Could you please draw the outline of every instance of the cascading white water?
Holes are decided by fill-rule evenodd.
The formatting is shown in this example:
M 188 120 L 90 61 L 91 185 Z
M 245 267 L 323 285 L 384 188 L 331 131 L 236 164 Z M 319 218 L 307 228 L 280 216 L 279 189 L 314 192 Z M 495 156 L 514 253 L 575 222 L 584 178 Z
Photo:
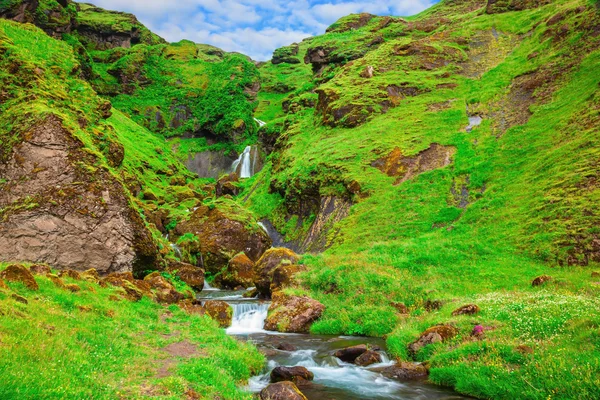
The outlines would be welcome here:
M 205 280 L 204 283 L 203 287 L 203 291 L 217 291 L 220 289 L 214 288 Z
M 257 122 L 260 128 L 261 127 L 267 125 L 265 124 L 267 123 L 256 118 L 254 118 L 255 122 Z
M 249 178 L 253 176 L 254 168 L 254 164 L 252 158 L 252 146 L 247 146 L 242 154 L 238 158 L 238 159 L 233 162 L 232 167 L 232 172 L 237 171 L 238 167 L 241 165 L 239 177 L 242 178 Z
M 231 304 L 233 310 L 232 325 L 225 331 L 229 334 L 247 334 L 265 332 L 263 328 L 267 316 L 269 305 L 268 303 L 243 302 L 236 304 Z
M 258 222 L 258 224 L 268 235 L 269 233 L 269 231 L 265 224 L 261 222 Z
M 177 256 L 177 257 L 181 259 L 182 257 L 182 253 L 181 248 L 177 245 L 173 243 L 171 243 L 170 246 L 173 250 Z

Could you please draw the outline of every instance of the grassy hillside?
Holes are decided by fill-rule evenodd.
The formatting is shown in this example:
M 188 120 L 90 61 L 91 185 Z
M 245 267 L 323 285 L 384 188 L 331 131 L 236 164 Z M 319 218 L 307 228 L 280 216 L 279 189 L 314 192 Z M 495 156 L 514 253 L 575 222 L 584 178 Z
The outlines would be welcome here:
M 314 333 L 388 335 L 388 344 L 401 358 L 410 358 L 406 346 L 428 327 L 442 323 L 459 326 L 461 334 L 450 342 L 428 346 L 414 357 L 431 362 L 433 380 L 483 398 L 597 398 L 599 314 L 595 305 L 600 288 L 591 273 L 599 267 L 598 225 L 596 181 L 600 124 L 600 16 L 596 2 L 583 1 L 505 2 L 488 7 L 485 1 L 445 1 L 407 20 L 357 15 L 340 20 L 325 35 L 300 42 L 295 58 L 313 63 L 269 63 L 261 68 L 263 84 L 257 118 L 270 122 L 259 134 L 276 144 L 267 169 L 248 183 L 250 196 L 247 205 L 262 217 L 270 218 L 288 239 L 303 237 L 320 213 L 319 200 L 331 195 L 352 201 L 351 213 L 329 233 L 329 249 L 325 254 L 304 257 L 311 270 L 303 276 L 303 289 L 327 306 L 324 317 L 311 328 Z M 477 303 L 483 311 L 474 317 L 452 316 L 452 311 L 468 303 Z M 483 341 L 471 341 L 470 331 L 478 324 L 491 328 Z M 531 288 L 532 280 L 545 273 L 555 279 L 541 288 Z M 481 117 L 482 124 L 467 130 L 469 117 Z M 397 312 L 399 302 L 408 307 L 408 315 Z
M 64 283 L 80 286 L 79 293 L 58 287 L 48 277 L 35 277 L 40 291 L 32 291 L 20 283 L 8 283 L 8 287 L 0 287 L 0 354 L 3 360 L 0 364 L 0 398 L 44 399 L 63 398 L 125 399 L 138 398 L 180 399 L 185 397 L 206 399 L 218 396 L 230 399 L 248 399 L 252 397 L 239 390 L 237 386 L 262 368 L 263 358 L 254 348 L 230 338 L 207 316 L 189 315 L 176 306 L 162 306 L 145 297 L 140 302 L 132 302 L 123 298 L 119 289 L 102 287 L 95 283 L 63 278 Z

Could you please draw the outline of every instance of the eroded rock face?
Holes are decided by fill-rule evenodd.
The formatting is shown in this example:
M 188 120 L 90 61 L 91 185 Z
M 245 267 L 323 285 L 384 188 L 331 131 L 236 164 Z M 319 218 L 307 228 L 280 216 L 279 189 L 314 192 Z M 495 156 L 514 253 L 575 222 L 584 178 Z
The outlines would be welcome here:
M 52 265 L 57 268 L 83 271 L 92 266 L 102 273 L 152 268 L 158 258 L 158 248 L 138 213 L 130 207 L 122 187 L 107 171 L 100 168 L 93 173 L 86 169 L 84 165 L 94 165 L 95 158 L 82 150 L 82 146 L 63 126 L 58 117 L 51 116 L 34 127 L 25 136 L 23 141 L 15 146 L 6 163 L 0 163 L 0 177 L 7 181 L 0 192 L 0 208 L 5 208 L 0 224 L 0 246 L 3 250 L 0 254 L 0 261 L 19 260 Z
M 17 2 L 5 2 L 0 5 L 0 18 L 10 19 L 22 23 L 31 23 L 36 25 L 42 29 L 49 35 L 59 39 L 63 33 L 70 33 L 76 24 L 74 11 L 68 7 L 72 2 L 69 0 L 62 0 L 54 3 L 46 2 L 52 7 L 43 11 L 38 9 L 40 5 L 38 0 L 22 0 Z
M 243 251 L 252 261 L 258 260 L 271 245 L 272 241 L 266 233 L 255 222 L 252 228 L 243 223 L 228 216 L 218 208 L 211 209 L 203 206 L 194 211 L 189 220 L 178 224 L 175 233 L 180 236 L 186 233 L 194 233 L 200 240 L 194 245 L 198 247 L 187 249 L 190 253 L 202 254 L 201 261 L 205 270 L 213 274 L 217 274 L 228 265 L 230 259 Z
M 234 289 L 238 287 L 248 288 L 253 286 L 255 277 L 254 270 L 255 263 L 243 253 L 240 253 L 230 260 L 227 267 L 214 279 L 218 287 Z
M 285 381 L 271 384 L 261 391 L 259 396 L 261 400 L 308 400 L 299 390 L 293 382 Z
M 197 153 L 189 156 L 185 164 L 188 169 L 196 174 L 200 177 L 213 178 L 218 179 L 221 174 L 231 172 L 232 163 L 235 161 L 235 158 L 225 155 L 223 151 L 205 151 L 207 152 Z
M 325 308 L 325 306 L 319 302 L 305 296 L 301 297 L 295 296 L 287 296 L 281 292 L 278 292 L 273 295 L 273 301 L 269 309 L 268 317 L 265 322 L 265 328 L 266 330 L 290 333 L 308 333 L 313 322 L 320 318 Z
M 486 9 L 486 13 L 491 14 L 495 14 L 507 12 L 512 11 L 520 11 L 522 10 L 540 7 L 544 5 L 549 4 L 552 0 L 488 0 L 487 8 Z
M 295 252 L 286 248 L 274 248 L 267 250 L 257 262 L 254 268 L 255 281 L 254 282 L 256 287 L 260 294 L 267 297 L 271 295 L 271 284 L 273 280 L 273 274 L 276 268 L 285 263 L 289 265 L 297 263 L 300 258 Z
M 456 148 L 449 146 L 445 146 L 434 143 L 427 149 L 414 156 L 404 156 L 400 148 L 396 148 L 387 156 L 374 161 L 371 165 L 391 177 L 397 177 L 395 184 L 399 184 L 408 180 L 422 173 L 447 166 L 452 163 Z

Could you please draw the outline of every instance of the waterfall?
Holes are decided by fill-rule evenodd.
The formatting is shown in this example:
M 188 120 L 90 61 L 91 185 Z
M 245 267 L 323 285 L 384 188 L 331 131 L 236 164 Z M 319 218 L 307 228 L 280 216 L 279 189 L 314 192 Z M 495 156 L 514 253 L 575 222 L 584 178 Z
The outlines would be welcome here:
M 269 305 L 268 303 L 243 302 L 235 304 L 231 304 L 233 311 L 232 325 L 225 331 L 229 334 L 247 334 L 264 332 L 264 324 L 267 316 Z
M 242 154 L 240 155 L 238 159 L 233 162 L 232 167 L 232 172 L 236 172 L 240 168 L 239 177 L 242 178 L 249 178 L 253 176 L 253 172 L 254 167 L 252 159 L 252 146 L 247 146 Z
M 179 259 L 183 258 L 182 257 L 182 253 L 181 248 L 177 245 L 173 243 L 171 243 L 170 246 L 173 250 Z
M 256 118 L 254 118 L 255 122 L 257 122 L 260 128 L 261 127 L 262 127 L 266 125 L 266 122 L 260 120 Z
M 220 290 L 215 288 L 214 288 L 205 280 L 204 282 L 203 291 L 211 291 Z
M 258 224 L 268 235 L 269 233 L 269 231 L 265 224 L 262 222 L 258 222 Z

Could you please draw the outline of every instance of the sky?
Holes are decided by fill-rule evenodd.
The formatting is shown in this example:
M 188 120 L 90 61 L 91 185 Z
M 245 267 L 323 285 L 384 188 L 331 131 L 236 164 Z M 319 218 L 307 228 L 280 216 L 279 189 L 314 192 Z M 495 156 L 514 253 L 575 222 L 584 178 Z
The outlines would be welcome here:
M 408 16 L 413 15 L 433 5 L 437 0 L 277 0 L 124 0 L 90 0 L 96 5 L 106 9 L 131 12 L 150 29 L 170 42 L 186 39 L 199 43 L 211 44 L 227 51 L 235 51 L 243 53 L 258 61 L 265 61 L 270 59 L 274 50 L 309 37 L 324 33 L 326 28 L 338 19 L 352 13 L 367 12 L 378 15 Z

